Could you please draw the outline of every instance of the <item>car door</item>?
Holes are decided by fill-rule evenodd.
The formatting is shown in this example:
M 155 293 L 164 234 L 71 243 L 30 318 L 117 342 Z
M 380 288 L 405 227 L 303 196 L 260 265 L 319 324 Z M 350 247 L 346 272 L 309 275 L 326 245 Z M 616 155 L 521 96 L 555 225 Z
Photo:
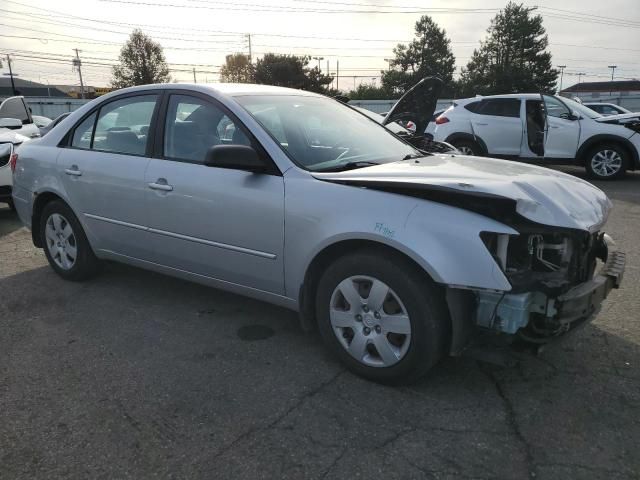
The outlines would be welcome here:
M 165 266 L 260 290 L 278 294 L 284 294 L 283 266 L 284 218 L 284 181 L 280 174 L 252 173 L 246 171 L 204 166 L 205 154 L 212 146 L 222 144 L 241 144 L 254 146 L 262 155 L 266 155 L 246 129 L 230 112 L 210 98 L 193 93 L 172 92 L 165 101 L 162 137 L 156 142 L 157 156 L 151 162 L 146 173 L 148 211 L 155 252 L 155 262 Z
M 19 130 L 15 130 L 15 132 L 30 138 L 35 138 L 40 136 L 39 128 L 34 123 L 29 110 L 22 97 L 11 97 L 0 103 L 0 118 L 14 118 L 19 120 L 22 122 L 22 126 Z
M 483 100 L 474 108 L 470 118 L 473 134 L 483 140 L 487 147 L 488 155 L 520 156 L 521 146 L 523 135 L 523 125 L 521 117 L 521 100 L 517 98 L 492 98 Z
M 145 198 L 147 187 L 145 181 L 145 171 L 148 166 L 151 144 L 147 135 L 159 105 L 159 93 L 125 95 L 107 103 L 89 114 L 71 131 L 67 148 L 62 149 L 58 158 L 59 173 L 73 209 L 80 216 L 88 231 L 93 237 L 94 248 L 139 259 L 149 259 L 151 255 L 150 235 L 146 230 L 147 220 Z
M 550 159 L 559 158 L 574 158 L 576 154 L 580 135 L 580 123 L 578 118 L 574 117 L 568 106 L 559 99 L 555 97 L 547 95 L 542 95 L 546 125 L 544 145 L 544 157 Z

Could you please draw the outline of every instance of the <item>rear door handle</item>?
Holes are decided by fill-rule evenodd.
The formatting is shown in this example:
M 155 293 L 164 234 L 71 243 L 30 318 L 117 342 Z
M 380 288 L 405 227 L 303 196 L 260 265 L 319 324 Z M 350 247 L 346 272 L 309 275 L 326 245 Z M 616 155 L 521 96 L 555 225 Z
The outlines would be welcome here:
M 78 165 L 73 165 L 69 168 L 65 169 L 65 173 L 68 175 L 75 176 L 80 176 L 83 174 L 82 173 L 77 166 Z
M 152 182 L 148 184 L 148 187 L 154 190 L 167 191 L 171 191 L 173 190 L 173 186 L 168 184 L 165 178 L 159 178 L 156 182 Z
M 482 126 L 486 126 L 489 124 L 487 123 L 476 122 L 476 125 Z

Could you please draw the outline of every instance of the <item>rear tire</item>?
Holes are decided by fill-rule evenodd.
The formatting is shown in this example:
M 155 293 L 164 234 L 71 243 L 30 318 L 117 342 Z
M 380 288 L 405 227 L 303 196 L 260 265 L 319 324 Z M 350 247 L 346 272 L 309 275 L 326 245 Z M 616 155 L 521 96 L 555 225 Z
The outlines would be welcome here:
M 316 311 L 319 331 L 326 345 L 351 372 L 373 381 L 386 384 L 404 384 L 413 382 L 422 376 L 440 360 L 445 354 L 450 322 L 442 291 L 424 273 L 404 258 L 375 250 L 364 250 L 339 258 L 328 267 L 319 280 L 316 301 Z
M 40 229 L 41 243 L 48 261 L 55 272 L 65 280 L 76 281 L 83 281 L 97 274 L 100 269 L 100 262 L 95 255 L 77 218 L 68 205 L 58 199 L 44 206 L 40 220 Z
M 449 142 L 459 150 L 461 154 L 465 155 L 474 156 L 483 156 L 483 151 L 479 145 L 479 144 L 473 141 L 461 139 L 462 140 L 456 140 Z
M 591 179 L 606 180 L 613 180 L 618 179 L 624 176 L 628 167 L 630 156 L 626 149 L 614 143 L 612 144 L 600 144 L 590 149 L 586 155 L 585 162 L 585 168 L 588 175 Z

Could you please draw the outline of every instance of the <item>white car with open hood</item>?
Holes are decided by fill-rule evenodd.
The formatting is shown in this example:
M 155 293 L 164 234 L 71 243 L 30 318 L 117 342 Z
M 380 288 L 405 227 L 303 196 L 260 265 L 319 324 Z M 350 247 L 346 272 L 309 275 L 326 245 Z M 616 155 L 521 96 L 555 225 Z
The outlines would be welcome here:
M 413 381 L 447 355 L 460 355 L 481 338 L 540 346 L 593 319 L 610 290 L 620 285 L 626 260 L 602 230 L 612 205 L 602 191 L 585 181 L 544 168 L 453 153 L 422 152 L 370 118 L 333 99 L 302 91 L 258 85 L 182 85 L 137 86 L 111 93 L 82 106 L 41 139 L 23 144 L 15 163 L 13 199 L 22 222 L 32 230 L 34 245 L 43 248 L 52 268 L 66 280 L 83 280 L 95 273 L 101 260 L 114 260 L 173 275 L 298 310 L 303 328 L 317 327 L 330 350 L 351 370 L 374 381 L 393 383 Z

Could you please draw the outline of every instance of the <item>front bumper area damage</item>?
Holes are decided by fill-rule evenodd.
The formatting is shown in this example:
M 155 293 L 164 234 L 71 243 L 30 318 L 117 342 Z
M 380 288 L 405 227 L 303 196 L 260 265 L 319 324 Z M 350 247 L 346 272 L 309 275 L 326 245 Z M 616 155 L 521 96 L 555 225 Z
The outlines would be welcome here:
M 452 345 L 452 354 L 460 354 L 465 350 L 476 351 L 479 346 L 488 344 L 499 345 L 529 345 L 537 349 L 591 321 L 599 313 L 602 303 L 613 289 L 619 288 L 623 278 L 626 260 L 625 254 L 614 249 L 613 242 L 606 234 L 593 234 L 594 240 L 585 254 L 585 261 L 594 262 L 594 269 L 587 268 L 588 277 L 579 283 L 565 284 L 560 289 L 554 272 L 549 272 L 552 279 L 546 286 L 534 275 L 530 275 L 530 285 L 539 288 L 531 291 L 522 291 L 523 283 L 517 291 L 503 292 L 474 290 L 470 293 L 474 298 L 469 304 L 471 311 L 467 310 L 467 319 L 472 318 L 474 330 L 469 335 L 468 342 Z M 604 263 L 599 271 L 595 272 L 595 255 Z M 522 277 L 518 274 L 515 278 L 521 281 Z

